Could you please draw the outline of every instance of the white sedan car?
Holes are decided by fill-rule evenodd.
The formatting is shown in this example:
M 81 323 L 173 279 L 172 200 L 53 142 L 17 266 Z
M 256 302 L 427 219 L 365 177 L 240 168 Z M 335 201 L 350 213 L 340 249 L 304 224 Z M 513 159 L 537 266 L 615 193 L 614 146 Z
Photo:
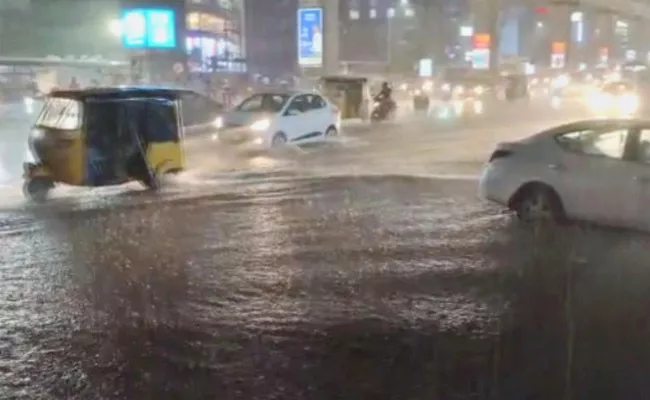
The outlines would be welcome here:
M 577 122 L 553 128 L 517 142 L 502 143 L 497 146 L 484 170 L 479 189 L 482 197 L 514 210 L 520 219 L 527 221 L 543 219 L 563 220 L 567 219 L 580 220 L 619 227 L 650 230 L 650 121 L 630 119 L 600 119 Z
M 234 144 L 251 144 L 257 147 L 275 147 L 290 143 L 299 144 L 322 140 L 327 137 L 337 135 L 340 131 L 340 123 L 341 119 L 339 109 L 317 93 L 303 92 L 268 92 L 255 94 L 247 98 L 217 122 L 219 130 L 214 138 L 225 143 Z

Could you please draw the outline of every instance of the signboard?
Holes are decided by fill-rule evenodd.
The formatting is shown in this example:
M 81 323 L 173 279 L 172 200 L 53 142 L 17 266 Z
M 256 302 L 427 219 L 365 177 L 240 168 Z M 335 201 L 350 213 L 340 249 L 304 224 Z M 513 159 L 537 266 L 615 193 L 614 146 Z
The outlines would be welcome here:
M 473 38 L 473 45 L 474 49 L 489 49 L 491 44 L 491 38 L 489 34 L 482 33 L 480 34 L 475 34 Z
M 477 69 L 484 70 L 489 69 L 490 55 L 490 49 L 475 49 L 472 53 L 472 68 Z
M 562 55 L 566 54 L 566 49 L 567 45 L 566 42 L 560 41 L 556 41 L 552 43 L 552 54 L 562 54 Z
M 561 53 L 553 53 L 551 56 L 551 68 L 556 69 L 561 69 L 565 67 L 565 54 Z
M 315 67 L 321 67 L 323 64 L 323 8 L 302 8 L 298 10 L 298 62 L 300 66 Z
M 123 44 L 125 48 L 132 49 L 172 49 L 176 47 L 176 31 L 175 14 L 173 10 L 169 9 L 132 9 L 124 11 L 122 16 L 123 36 Z
M 418 68 L 419 74 L 417 74 L 421 77 L 432 77 L 433 75 L 433 60 L 429 58 L 430 59 L 421 59 L 419 62 Z

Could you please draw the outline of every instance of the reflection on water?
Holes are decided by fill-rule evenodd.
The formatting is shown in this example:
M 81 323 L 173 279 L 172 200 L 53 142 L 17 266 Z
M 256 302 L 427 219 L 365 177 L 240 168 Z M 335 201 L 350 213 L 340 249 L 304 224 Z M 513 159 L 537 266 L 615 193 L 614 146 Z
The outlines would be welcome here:
M 244 193 L 200 197 L 191 201 L 137 202 L 114 208 L 85 208 L 74 202 L 6 214 L 0 227 L 0 316 L 0 397 L 105 399 L 110 398 L 199 399 L 230 398 L 253 399 L 410 398 L 520 398 L 541 393 L 558 398 L 566 388 L 568 326 L 573 330 L 572 389 L 578 398 L 592 386 L 617 398 L 638 398 L 644 388 L 641 378 L 647 370 L 645 308 L 648 292 L 644 236 L 570 226 L 552 234 L 562 242 L 541 241 L 475 201 L 473 182 L 391 177 L 335 177 L 266 183 Z M 571 318 L 567 318 L 567 288 L 572 287 Z

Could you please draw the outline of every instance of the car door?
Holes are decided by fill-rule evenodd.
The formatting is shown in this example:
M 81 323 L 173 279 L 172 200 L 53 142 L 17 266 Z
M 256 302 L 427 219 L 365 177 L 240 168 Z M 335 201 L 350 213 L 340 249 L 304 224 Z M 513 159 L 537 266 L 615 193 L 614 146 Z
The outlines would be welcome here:
M 310 119 L 309 104 L 306 95 L 298 95 L 291 99 L 285 111 L 279 120 L 279 130 L 283 132 L 287 137 L 288 141 L 295 142 L 304 141 L 311 131 L 312 132 L 314 127 Z
M 329 126 L 334 124 L 333 111 L 326 101 L 320 96 L 316 94 L 308 95 L 309 99 L 309 103 L 315 130 L 313 139 L 316 140 L 324 136 Z
M 638 224 L 634 199 L 638 191 L 637 183 L 630 176 L 630 125 L 624 122 L 620 123 L 613 122 L 609 124 L 602 124 L 558 135 L 556 139 L 563 151 L 559 160 L 548 165 L 550 183 L 557 188 L 569 217 L 615 226 L 629 227 Z
M 629 169 L 629 179 L 635 183 L 636 194 L 633 198 L 635 202 L 637 214 L 637 228 L 645 230 L 650 230 L 650 124 L 642 123 L 636 129 L 632 131 L 631 138 L 633 141 L 633 153 Z

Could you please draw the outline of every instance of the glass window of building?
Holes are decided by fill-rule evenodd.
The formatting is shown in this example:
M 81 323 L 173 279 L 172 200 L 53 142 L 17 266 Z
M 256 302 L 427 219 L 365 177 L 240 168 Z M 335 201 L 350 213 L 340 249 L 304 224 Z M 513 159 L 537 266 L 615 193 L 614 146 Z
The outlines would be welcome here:
M 187 14 L 186 23 L 188 30 L 196 30 L 208 32 L 218 34 L 222 34 L 226 28 L 226 20 L 211 14 L 194 12 L 192 12 Z
M 231 0 L 218 0 L 218 5 L 222 8 L 228 10 L 232 10 L 233 8 L 233 1 Z
M 349 0 L 349 16 L 350 20 L 357 20 L 360 18 L 360 14 L 359 10 L 360 6 L 359 4 L 359 0 Z

